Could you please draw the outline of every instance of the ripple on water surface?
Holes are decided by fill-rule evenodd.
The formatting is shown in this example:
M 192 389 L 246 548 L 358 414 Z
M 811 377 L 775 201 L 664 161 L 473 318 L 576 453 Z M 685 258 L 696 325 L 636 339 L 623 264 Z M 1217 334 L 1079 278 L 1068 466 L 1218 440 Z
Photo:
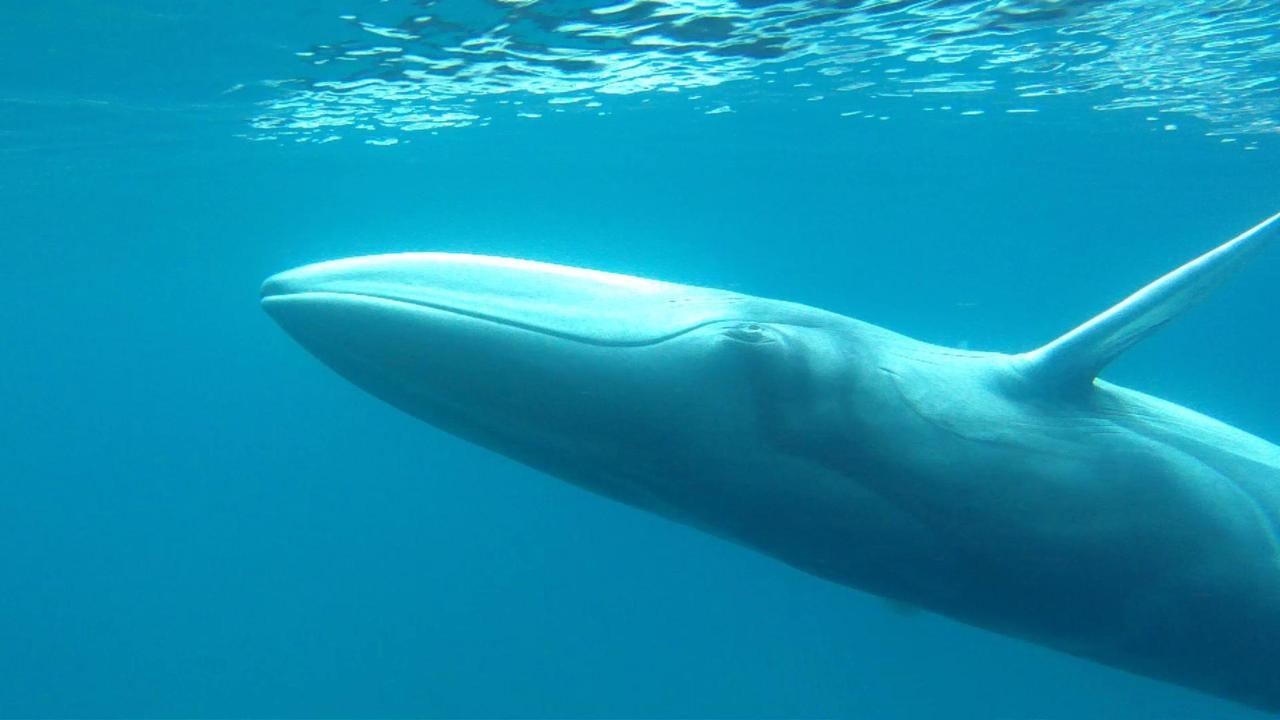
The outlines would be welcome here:
M 581 0 L 383 0 L 362 13 L 335 18 L 334 36 L 296 53 L 306 69 L 301 79 L 269 81 L 274 90 L 253 122 L 257 138 L 322 142 L 345 136 L 382 142 L 391 135 L 486 124 L 499 117 L 534 119 L 562 112 L 606 113 L 629 99 L 663 93 L 683 98 L 695 112 L 716 114 L 759 101 L 819 103 L 841 116 L 880 115 L 886 102 L 903 104 L 902 111 L 951 108 L 975 117 L 988 111 L 1019 114 L 1048 109 L 1062 96 L 1086 96 L 1094 109 L 1189 115 L 1200 120 L 1206 133 L 1226 139 L 1280 133 L 1280 4 L 1270 0 L 685 0 L 632 0 L 594 3 Z

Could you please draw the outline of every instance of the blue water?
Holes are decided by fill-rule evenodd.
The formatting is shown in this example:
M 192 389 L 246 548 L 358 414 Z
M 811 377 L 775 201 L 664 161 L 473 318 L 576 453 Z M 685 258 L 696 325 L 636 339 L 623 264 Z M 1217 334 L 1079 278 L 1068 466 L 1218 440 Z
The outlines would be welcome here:
M 0 588 L 0 716 L 526 716 L 530 717 L 1257 718 L 1249 709 L 945 621 L 811 578 L 748 551 L 587 494 L 438 432 L 368 397 L 305 354 L 258 309 L 257 286 L 265 275 L 308 261 L 396 249 L 462 250 L 556 261 L 804 301 L 941 343 L 1015 352 L 1046 341 L 1159 274 L 1280 208 L 1280 119 L 1275 86 L 1280 20 L 1269 3 L 1076 2 L 868 3 L 530 3 L 139 1 L 55 0 L 7 7 L 0 48 Z M 1277 308 L 1280 256 L 1268 253 L 1200 308 L 1110 367 L 1105 377 L 1191 406 L 1274 441 L 1280 438 Z M 372 33 L 427 15 L 408 39 Z M 426 76 L 405 75 L 408 54 L 435 63 Z M 609 55 L 590 70 L 561 61 Z

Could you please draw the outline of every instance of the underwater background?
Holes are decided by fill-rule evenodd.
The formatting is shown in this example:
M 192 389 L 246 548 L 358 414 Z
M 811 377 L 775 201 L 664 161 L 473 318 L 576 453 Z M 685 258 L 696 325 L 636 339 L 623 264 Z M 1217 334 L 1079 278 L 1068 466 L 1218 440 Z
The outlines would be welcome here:
M 279 0 L 8 2 L 0 29 L 0 610 L 0 716 L 383 716 L 525 717 L 1258 718 L 1246 708 L 919 613 L 805 575 L 749 551 L 583 492 L 430 428 L 361 393 L 304 352 L 258 309 L 258 285 L 266 275 L 307 262 L 391 250 L 452 250 L 536 258 L 805 302 L 941 344 L 1017 352 L 1049 340 L 1155 277 L 1280 209 L 1280 10 L 1274 2 L 761 0 Z M 1270 252 L 1194 311 L 1108 368 L 1106 379 L 1179 402 L 1274 441 L 1280 440 L 1280 255 Z

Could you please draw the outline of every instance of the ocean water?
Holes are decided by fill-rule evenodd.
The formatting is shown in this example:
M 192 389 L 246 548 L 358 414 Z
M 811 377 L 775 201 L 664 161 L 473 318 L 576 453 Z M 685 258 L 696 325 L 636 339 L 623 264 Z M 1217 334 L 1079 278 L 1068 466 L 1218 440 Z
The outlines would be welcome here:
M 1013 352 L 1043 343 L 1174 266 L 1280 209 L 1280 13 L 1273 2 L 1074 1 L 562 0 L 52 1 L 7 6 L 0 35 L 0 557 L 0 713 L 4 716 L 1191 718 L 1262 718 L 1244 707 L 977 630 L 812 578 L 749 551 L 585 493 L 414 421 L 347 384 L 293 343 L 258 307 L 258 285 L 266 275 L 306 262 L 372 252 L 429 249 L 530 257 L 807 302 L 939 343 Z M 1274 441 L 1280 440 L 1277 308 L 1280 254 L 1266 253 L 1206 303 L 1109 367 L 1105 378 L 1188 405 Z

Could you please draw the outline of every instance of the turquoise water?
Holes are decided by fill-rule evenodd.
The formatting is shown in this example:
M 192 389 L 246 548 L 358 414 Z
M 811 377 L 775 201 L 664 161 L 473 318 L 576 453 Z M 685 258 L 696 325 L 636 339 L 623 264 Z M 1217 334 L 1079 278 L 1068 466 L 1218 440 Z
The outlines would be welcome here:
M 0 35 L 0 231 L 4 249 L 0 288 L 0 509 L 0 716 L 830 716 L 928 718 L 1256 718 L 1251 710 L 911 611 L 806 576 L 744 550 L 584 493 L 430 429 L 361 394 L 298 348 L 258 309 L 257 285 L 268 274 L 309 261 L 397 249 L 461 250 L 557 261 L 807 302 L 940 343 L 1015 352 L 1044 342 L 1156 276 L 1280 208 L 1280 14 L 1266 2 L 545 2 L 51 2 L 9 8 Z M 1204 305 L 1110 367 L 1105 378 L 1186 404 L 1274 441 L 1280 438 L 1276 297 L 1280 258 L 1270 252 Z

